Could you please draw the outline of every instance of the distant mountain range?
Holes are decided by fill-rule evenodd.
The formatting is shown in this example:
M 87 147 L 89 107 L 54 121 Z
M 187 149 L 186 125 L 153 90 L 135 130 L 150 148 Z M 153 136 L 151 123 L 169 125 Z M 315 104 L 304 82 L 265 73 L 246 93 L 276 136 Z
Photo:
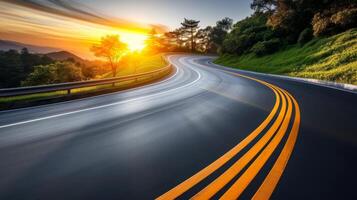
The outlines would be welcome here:
M 62 51 L 62 49 L 50 47 L 41 46 L 26 44 L 18 42 L 5 40 L 0 40 L 0 50 L 6 51 L 11 49 L 19 51 L 24 48 L 27 48 L 31 53 L 46 54 L 46 53 Z
M 72 59 L 77 62 L 81 63 L 85 63 L 86 61 L 78 56 L 75 55 L 75 54 L 65 51 L 59 51 L 57 52 L 53 52 L 45 54 L 43 54 L 53 59 L 54 60 L 61 61 L 69 59 Z
M 45 55 L 53 59 L 54 60 L 61 61 L 69 59 L 72 59 L 77 62 L 84 63 L 87 61 L 74 54 L 67 51 L 63 51 L 62 49 L 50 47 L 39 46 L 21 43 L 12 41 L 4 40 L 0 40 L 0 50 L 7 51 L 11 49 L 13 50 L 20 51 L 24 48 L 27 48 L 30 53 L 40 54 Z

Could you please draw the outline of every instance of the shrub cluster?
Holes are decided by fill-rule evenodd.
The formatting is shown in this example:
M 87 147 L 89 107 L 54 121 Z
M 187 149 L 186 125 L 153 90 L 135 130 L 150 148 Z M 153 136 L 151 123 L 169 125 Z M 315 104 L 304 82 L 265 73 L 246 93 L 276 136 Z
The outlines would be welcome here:
M 33 72 L 29 74 L 26 80 L 22 81 L 21 85 L 24 86 L 45 85 L 49 84 L 62 83 L 69 82 L 80 81 L 84 79 L 84 76 L 80 67 L 75 65 L 73 62 L 63 61 L 59 61 L 48 65 L 43 65 L 35 66 Z
M 276 38 L 266 41 L 262 41 L 255 44 L 251 49 L 252 52 L 257 56 L 262 56 L 267 55 L 273 53 L 279 49 L 280 44 L 280 40 Z
M 297 42 L 301 45 L 305 44 L 306 43 L 312 39 L 313 37 L 313 32 L 311 28 L 307 28 L 303 30 L 300 34 Z
M 235 54 L 240 55 L 248 53 L 253 53 L 257 56 L 261 56 L 273 53 L 279 50 L 279 48 L 292 44 L 298 44 L 303 45 L 315 37 L 326 35 L 334 35 L 340 33 L 357 26 L 357 2 L 354 0 L 341 0 L 337 1 L 329 0 L 316 0 L 312 2 L 311 0 L 297 1 L 277 1 L 253 0 L 251 6 L 256 12 L 249 17 L 238 22 L 234 25 L 232 31 L 226 37 L 223 44 L 221 53 Z
M 354 27 L 356 26 L 357 20 L 357 8 L 347 8 L 337 11 L 331 11 L 319 12 L 315 14 L 312 21 L 313 31 L 314 35 L 317 36 L 326 35 L 330 35 L 338 33 Z

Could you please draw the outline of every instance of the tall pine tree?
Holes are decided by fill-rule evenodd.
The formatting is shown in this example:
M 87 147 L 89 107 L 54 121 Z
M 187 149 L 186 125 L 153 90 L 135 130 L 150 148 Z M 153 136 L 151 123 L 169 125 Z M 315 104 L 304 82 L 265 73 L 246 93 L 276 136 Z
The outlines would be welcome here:
M 191 19 L 186 19 L 185 17 L 184 22 L 181 23 L 183 30 L 185 30 L 185 32 L 189 34 L 188 39 L 190 42 L 191 52 L 194 52 L 195 50 L 195 38 L 197 31 L 198 27 L 199 29 L 198 25 L 200 21 L 193 20 Z

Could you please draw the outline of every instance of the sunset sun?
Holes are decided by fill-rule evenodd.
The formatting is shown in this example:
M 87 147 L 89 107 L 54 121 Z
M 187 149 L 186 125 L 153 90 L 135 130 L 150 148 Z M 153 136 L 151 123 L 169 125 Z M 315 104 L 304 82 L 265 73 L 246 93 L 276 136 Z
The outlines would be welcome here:
M 357 0 L 113 0 L 0 0 L 0 199 L 63 199 L 67 200 L 108 199 L 153 199 L 157 200 L 188 199 L 259 200 L 294 199 L 356 199 L 357 159 Z
M 145 42 L 147 38 L 148 37 L 144 34 L 140 33 L 121 33 L 120 36 L 120 40 L 121 38 L 122 42 L 126 43 L 128 46 L 129 51 L 140 51 L 144 48 L 146 47 Z

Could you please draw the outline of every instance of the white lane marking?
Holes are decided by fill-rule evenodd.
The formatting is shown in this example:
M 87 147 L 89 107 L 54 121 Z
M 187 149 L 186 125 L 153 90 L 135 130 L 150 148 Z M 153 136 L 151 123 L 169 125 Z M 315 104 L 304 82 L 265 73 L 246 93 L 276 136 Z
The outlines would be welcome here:
M 70 100 L 62 102 L 55 103 L 44 105 L 35 106 L 24 108 L 19 108 L 15 109 L 7 110 L 0 111 L 0 115 L 2 113 L 7 113 L 25 110 L 30 110 L 30 109 L 46 107 L 60 105 L 69 103 L 74 102 L 78 102 L 87 100 L 92 99 L 99 98 L 107 96 L 125 93 L 139 90 L 140 89 L 158 85 L 163 83 L 167 82 L 177 76 L 179 70 L 180 69 L 176 67 L 176 70 L 174 74 L 166 79 L 163 80 L 158 82 L 153 83 L 146 85 L 141 86 L 130 89 L 125 90 L 111 93 L 107 94 L 97 95 L 92 97 L 88 97 L 79 99 Z M 168 59 L 173 56 L 174 55 L 170 55 L 169 57 L 168 55 Z
M 251 71 L 238 69 L 236 68 L 232 68 L 221 65 L 216 64 L 211 61 L 206 62 L 208 63 L 206 64 L 211 65 L 221 68 L 223 68 L 218 70 L 227 71 L 242 72 L 244 73 L 262 76 L 270 77 L 278 79 L 285 81 L 289 81 L 301 83 L 308 84 L 316 86 L 323 87 L 327 88 L 341 91 L 356 94 L 357 92 L 357 85 L 339 83 L 314 79 L 305 78 L 295 77 L 280 75 L 264 73 Z
M 199 81 L 201 79 L 201 75 L 199 71 L 198 71 L 193 68 L 189 67 L 191 69 L 196 72 L 198 76 L 194 81 L 182 86 L 168 90 L 166 91 L 153 94 L 135 98 L 122 101 L 104 105 L 95 107 L 88 108 L 70 112 L 58 114 L 40 118 L 18 122 L 0 126 L 0 129 L 25 124 L 41 121 L 48 119 L 60 117 L 78 113 L 104 108 L 121 104 L 135 101 L 157 96 L 175 91 L 192 85 Z

